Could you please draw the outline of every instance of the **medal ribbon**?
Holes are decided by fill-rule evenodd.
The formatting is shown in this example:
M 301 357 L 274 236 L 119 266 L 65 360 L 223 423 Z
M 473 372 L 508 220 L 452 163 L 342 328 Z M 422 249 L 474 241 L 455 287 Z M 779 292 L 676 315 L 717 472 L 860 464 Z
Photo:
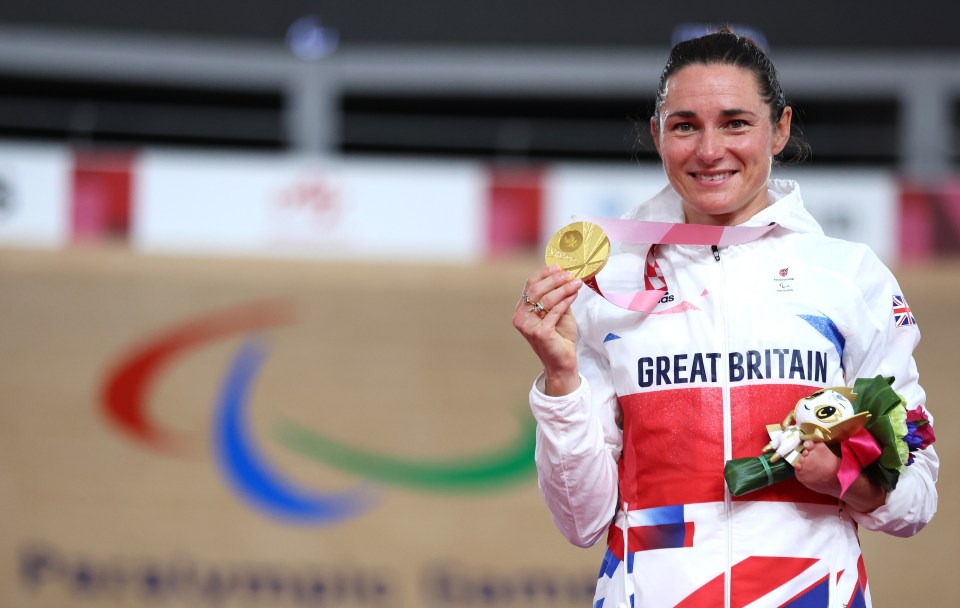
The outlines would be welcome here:
M 602 292 L 596 280 L 596 276 L 584 280 L 585 284 L 607 300 L 622 308 L 636 312 L 650 313 L 667 292 L 666 285 L 652 252 L 658 244 L 718 246 L 738 245 L 754 241 L 778 226 L 774 222 L 766 226 L 751 227 L 735 226 L 719 226 L 695 224 L 644 221 L 623 219 L 576 216 L 574 220 L 590 222 L 600 226 L 609 239 L 631 244 L 652 244 L 646 263 L 645 282 L 647 289 L 634 292 Z M 663 288 L 654 288 L 660 283 Z

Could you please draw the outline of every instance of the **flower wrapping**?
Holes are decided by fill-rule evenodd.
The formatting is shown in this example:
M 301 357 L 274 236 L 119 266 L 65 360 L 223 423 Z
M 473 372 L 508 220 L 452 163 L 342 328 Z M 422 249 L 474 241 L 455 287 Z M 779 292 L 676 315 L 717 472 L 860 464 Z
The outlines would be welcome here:
M 901 473 L 913 460 L 912 452 L 926 447 L 935 441 L 935 436 L 927 414 L 922 407 L 907 411 L 904 399 L 891 387 L 894 378 L 879 375 L 873 378 L 858 378 L 854 383 L 851 402 L 855 413 L 866 419 L 863 429 L 869 433 L 869 439 L 861 432 L 834 442 L 830 440 L 829 432 L 812 439 L 840 444 L 841 458 L 847 457 L 847 465 L 841 464 L 841 482 L 844 492 L 855 476 L 850 477 L 850 466 L 860 468 L 885 490 L 892 491 L 896 486 Z M 791 458 L 780 458 L 773 452 L 753 457 L 733 459 L 724 464 L 724 477 L 732 495 L 739 496 L 795 476 Z M 877 445 L 874 447 L 864 447 L 864 439 Z M 862 462 L 863 454 L 869 454 L 870 463 Z
M 724 468 L 724 476 L 731 493 L 735 496 L 740 496 L 747 493 L 785 480 L 794 476 L 794 470 L 792 465 L 783 458 L 770 462 L 775 454 L 764 454 L 756 457 L 743 458 L 727 461 Z

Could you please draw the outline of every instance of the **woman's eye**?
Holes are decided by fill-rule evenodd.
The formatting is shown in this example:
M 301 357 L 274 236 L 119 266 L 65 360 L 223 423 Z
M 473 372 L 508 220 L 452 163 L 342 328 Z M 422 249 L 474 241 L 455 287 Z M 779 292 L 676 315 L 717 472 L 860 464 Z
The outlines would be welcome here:
M 730 121 L 729 126 L 734 129 L 741 129 L 747 126 L 746 121 L 738 119 Z
M 687 122 L 683 122 L 675 124 L 674 130 L 681 132 L 688 132 L 693 130 L 693 125 Z

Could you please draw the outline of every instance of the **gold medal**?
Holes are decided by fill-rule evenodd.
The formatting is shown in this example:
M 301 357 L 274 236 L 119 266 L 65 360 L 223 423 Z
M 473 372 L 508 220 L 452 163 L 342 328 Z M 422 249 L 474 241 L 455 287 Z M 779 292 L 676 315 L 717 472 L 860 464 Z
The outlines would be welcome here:
M 590 222 L 581 221 L 572 223 L 560 229 L 550 240 L 546 248 L 545 259 L 547 265 L 557 264 L 564 270 L 583 280 L 588 280 L 597 274 L 605 266 L 610 254 L 610 243 L 608 238 L 599 226 Z

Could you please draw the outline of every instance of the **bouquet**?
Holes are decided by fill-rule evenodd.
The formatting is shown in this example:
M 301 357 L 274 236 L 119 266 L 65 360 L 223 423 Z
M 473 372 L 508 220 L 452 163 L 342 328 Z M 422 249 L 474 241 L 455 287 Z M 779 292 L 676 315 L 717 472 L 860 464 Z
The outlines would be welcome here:
M 888 492 L 895 488 L 900 474 L 913 460 L 912 452 L 926 447 L 936 440 L 927 414 L 922 407 L 907 412 L 904 399 L 891 388 L 893 378 L 878 375 L 874 378 L 858 378 L 852 387 L 836 387 L 820 390 L 798 401 L 794 409 L 781 424 L 767 425 L 771 441 L 760 456 L 730 460 L 724 466 L 724 476 L 732 495 L 739 496 L 793 477 L 793 464 L 803 451 L 803 440 L 821 441 L 838 447 L 841 455 L 841 468 L 838 474 L 842 495 L 862 470 Z

